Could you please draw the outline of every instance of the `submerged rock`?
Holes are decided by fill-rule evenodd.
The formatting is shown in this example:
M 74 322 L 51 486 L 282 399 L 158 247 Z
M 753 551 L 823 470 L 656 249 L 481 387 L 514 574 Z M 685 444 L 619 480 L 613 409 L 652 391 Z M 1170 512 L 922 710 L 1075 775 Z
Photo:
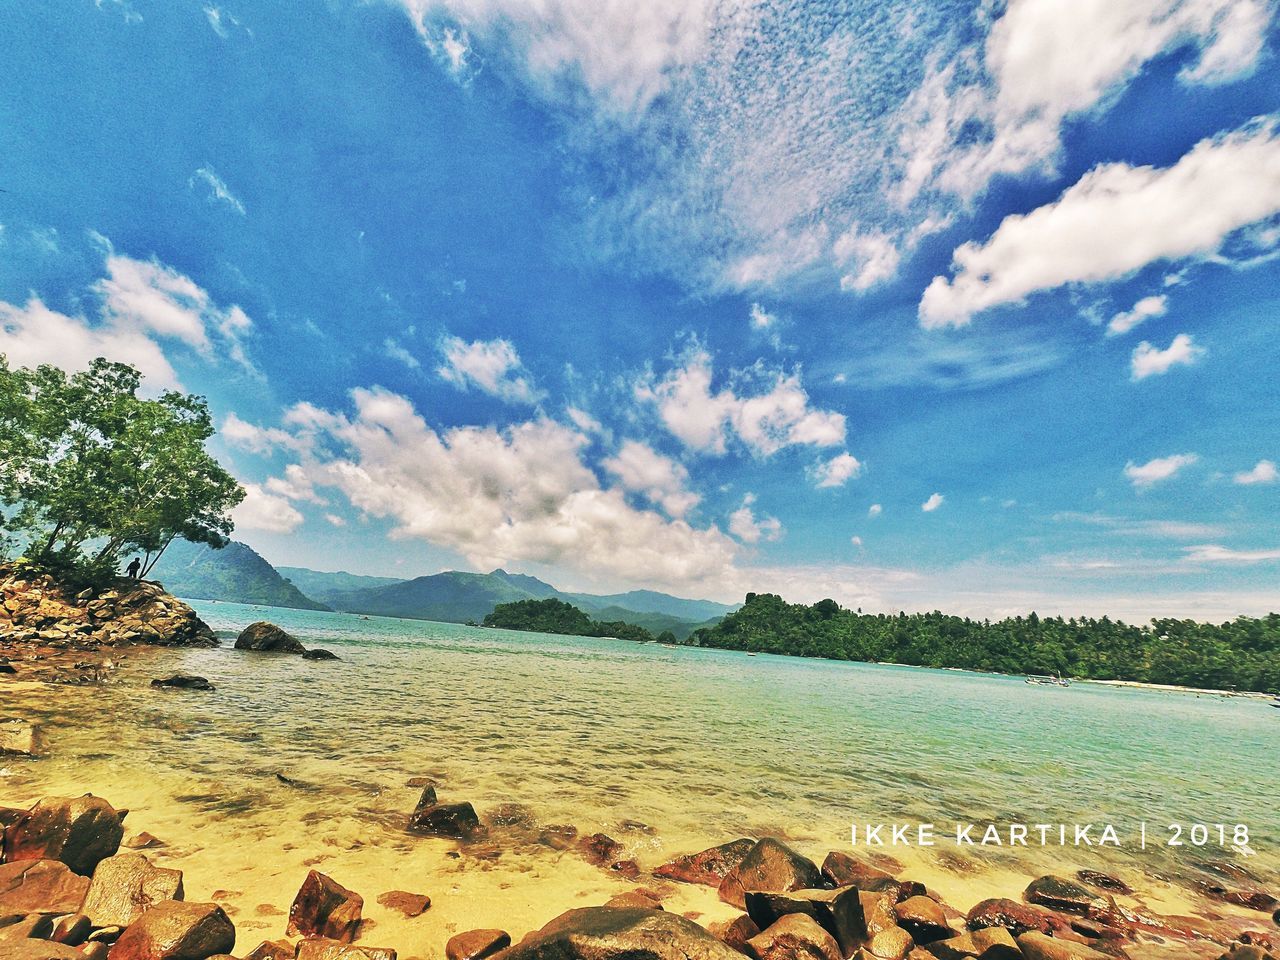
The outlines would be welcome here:
M 749 955 L 759 960 L 843 960 L 841 949 L 834 937 L 824 929 L 810 915 L 795 913 L 783 917 L 746 943 Z
M 1054 927 L 1049 915 L 1035 907 L 1002 898 L 992 898 L 980 902 L 971 909 L 966 920 L 969 930 L 976 930 L 997 926 L 1007 928 L 1016 936 L 1031 931 L 1047 933 Z
M 127 927 L 156 903 L 184 898 L 182 871 L 153 866 L 146 856 L 138 853 L 125 853 L 104 859 L 96 867 L 82 909 L 97 927 L 116 925 Z
M 318 936 L 345 943 L 351 943 L 356 937 L 359 930 L 363 905 L 363 898 L 316 870 L 310 870 L 290 908 L 286 933 L 290 936 Z
M 24 860 L 0 865 L 0 916 L 46 911 L 71 913 L 79 910 L 89 886 L 89 880 L 73 872 L 67 865 L 55 860 L 42 859 L 38 860 Z
M 691 920 L 673 913 L 652 910 L 585 907 L 566 912 L 503 953 L 502 960 L 741 960 L 741 955 Z
M 755 840 L 743 838 L 709 848 L 700 852 L 679 857 L 661 865 L 653 871 L 654 875 L 682 882 L 718 887 L 728 873 L 738 866 L 755 845 Z
M 470 802 L 439 804 L 417 809 L 410 817 L 407 829 L 411 832 L 419 835 L 458 839 L 469 839 L 481 833 L 483 829 L 471 803 Z
M 1094 870 L 1081 869 L 1076 872 L 1077 879 L 1094 887 L 1116 893 L 1129 894 L 1133 892 L 1129 886 L 1118 878 Z
M 1030 903 L 1041 905 L 1051 909 L 1087 915 L 1114 911 L 1114 902 L 1094 893 L 1078 883 L 1058 876 L 1049 875 L 1036 879 L 1029 884 L 1024 893 L 1024 898 Z
M 151 687 L 206 691 L 213 691 L 217 688 L 204 677 L 182 673 L 176 673 L 166 678 L 158 678 L 151 681 Z
M 301 655 L 303 659 L 314 661 L 336 661 L 341 660 L 337 655 L 326 649 L 320 648 L 312 648 L 314 649 L 305 650 Z
M 200 960 L 231 951 L 235 941 L 234 925 L 221 907 L 213 903 L 187 903 L 179 901 L 166 901 L 155 905 L 127 928 L 110 950 L 111 960 Z
M 31 757 L 37 756 L 39 743 L 39 725 L 20 719 L 0 720 L 0 755 Z
M 44 798 L 6 828 L 4 834 L 5 860 L 10 863 L 28 860 L 59 860 L 76 873 L 85 876 L 91 875 L 98 862 L 117 853 L 123 834 L 122 816 L 106 801 L 88 794 L 78 798 Z
M 447 960 L 485 960 L 511 944 L 511 938 L 507 932 L 499 929 L 477 929 L 455 935 L 447 942 L 445 950 Z
M 249 625 L 240 633 L 234 645 L 234 649 L 303 654 L 306 650 L 302 643 L 280 627 L 267 621 L 260 621 Z
M 602 866 L 616 862 L 624 851 L 623 845 L 604 833 L 596 833 L 579 840 L 577 844 L 578 849 L 589 862 L 598 866 Z
M 745 894 L 750 891 L 765 892 L 786 892 L 803 889 L 818 889 L 825 885 L 821 872 L 813 862 L 774 838 L 764 838 L 756 843 L 739 864 L 727 874 L 718 889 L 720 899 L 742 909 L 746 907 Z

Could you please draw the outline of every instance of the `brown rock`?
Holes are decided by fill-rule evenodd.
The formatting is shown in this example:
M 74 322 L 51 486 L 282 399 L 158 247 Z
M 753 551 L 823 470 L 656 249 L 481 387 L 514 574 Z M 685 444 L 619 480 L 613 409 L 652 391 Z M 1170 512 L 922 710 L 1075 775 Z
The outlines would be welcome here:
M 82 913 L 77 913 L 62 917 L 55 923 L 50 938 L 53 942 L 74 946 L 83 943 L 92 929 L 92 924 L 88 916 Z
M 1053 938 L 1037 931 L 1031 931 L 1017 936 L 1017 943 L 1025 960 L 1107 960 L 1107 955 L 1099 952 L 1081 943 Z
M 37 939 L 47 939 L 52 933 L 54 924 L 52 916 L 46 913 L 34 912 L 21 917 L 11 917 L 9 922 L 0 927 L 0 940 L 6 941 L 32 938 Z
M 395 949 L 352 945 L 324 938 L 308 938 L 300 942 L 297 948 L 296 960 L 398 960 Z
M 915 946 L 913 939 L 903 928 L 894 926 L 880 931 L 869 940 L 865 948 L 867 954 L 879 960 L 904 960 Z
M 1280 901 L 1265 892 L 1257 890 L 1232 890 L 1215 883 L 1197 884 L 1209 896 L 1222 902 L 1228 903 L 1263 912 L 1272 912 Z
M 97 927 L 116 925 L 127 927 L 155 903 L 170 900 L 180 900 L 184 898 L 182 874 L 180 870 L 154 867 L 144 854 L 128 853 L 106 858 L 96 868 L 82 909 Z
M 496 929 L 477 929 L 455 935 L 447 942 L 445 950 L 447 960 L 484 960 L 512 944 L 508 932 Z
M 1084 869 L 1076 871 L 1077 879 L 1096 888 L 1116 893 L 1129 894 L 1133 892 L 1129 886 L 1118 878 L 1096 871 Z
M 894 907 L 900 926 L 908 932 L 916 943 L 924 944 L 954 936 L 954 932 L 948 923 L 944 909 L 937 901 L 925 896 L 913 896 Z
M 111 960 L 203 960 L 215 954 L 227 952 L 233 948 L 235 940 L 235 927 L 219 905 L 211 903 L 186 903 L 178 901 L 165 901 L 154 905 L 125 930 L 110 951 Z
M 1114 902 L 1095 894 L 1080 884 L 1065 878 L 1050 875 L 1036 879 L 1029 884 L 1024 893 L 1024 897 L 1028 902 L 1040 905 L 1056 910 L 1086 915 L 1114 912 Z
M 671 912 L 601 907 L 586 907 L 566 912 L 503 953 L 502 960 L 741 960 L 741 955 L 691 920 Z
M 726 875 L 718 890 L 720 899 L 742 909 L 746 907 L 745 894 L 750 891 L 763 892 L 786 892 L 802 889 L 816 889 L 824 886 L 823 876 L 815 864 L 774 838 L 764 838 L 756 843 L 739 864 Z
M 1006 927 L 996 926 L 973 931 L 970 935 L 977 950 L 977 956 L 983 960 L 1021 960 L 1021 952 L 1013 935 Z
M 639 890 L 632 890 L 611 897 L 604 905 L 613 908 L 627 908 L 664 910 L 660 899 Z
M 81 960 L 107 960 L 109 953 L 110 946 L 103 942 L 90 942 L 81 947 L 80 952 Z
M 3 960 L 86 960 L 86 955 L 74 947 L 41 940 L 24 939 L 10 942 L 6 941 L 3 945 Z
M 266 621 L 260 621 L 249 625 L 239 635 L 234 645 L 234 649 L 290 653 L 302 653 L 306 651 L 302 643 L 278 626 Z
M 90 881 L 74 873 L 64 864 L 55 860 L 24 860 L 0 865 L 0 914 L 23 914 L 34 911 L 74 912 L 79 910 Z
M 739 953 L 748 954 L 747 942 L 761 933 L 759 926 L 753 921 L 749 915 L 743 914 L 733 920 L 710 924 L 707 930 Z
M 407 830 L 418 835 L 460 839 L 468 839 L 481 833 L 482 827 L 472 805 L 468 802 L 441 804 L 417 810 L 410 817 Z
M 185 673 L 175 673 L 167 677 L 154 679 L 150 682 L 151 687 L 212 692 L 216 690 L 215 686 L 204 677 Z
M 895 908 L 896 896 L 892 894 L 859 891 L 859 898 L 863 908 L 863 913 L 868 936 L 873 936 L 882 930 L 898 927 L 898 918 Z
M 123 833 L 120 815 L 106 801 L 91 795 L 73 799 L 44 798 L 4 831 L 5 859 L 11 863 L 26 860 L 58 859 L 80 875 L 89 876 L 99 861 L 117 852 Z
M 605 834 L 601 833 L 596 833 L 578 840 L 577 847 L 586 860 L 596 865 L 602 866 L 617 861 L 624 849 L 623 845 Z
M 321 937 L 348 944 L 355 939 L 360 925 L 363 900 L 359 895 L 343 887 L 324 874 L 311 869 L 290 908 L 286 932 L 288 936 Z
M 1033 907 L 1004 898 L 994 898 L 982 901 L 973 907 L 967 917 L 967 925 L 970 930 L 978 930 L 989 927 L 998 926 L 1008 928 L 1016 937 L 1031 930 L 1044 933 L 1054 928 L 1051 919 L 1045 912 Z
M 749 954 L 757 960 L 842 960 L 841 950 L 834 937 L 820 926 L 811 916 L 801 913 L 792 913 L 781 918 L 747 943 Z
M 122 846 L 131 849 L 150 849 L 165 846 L 163 842 L 149 833 L 143 831 L 128 837 L 122 842 Z
M 398 911 L 407 917 L 411 918 L 419 916 L 431 906 L 431 900 L 429 896 L 405 891 L 389 891 L 379 896 L 377 902 L 381 905 Z
M 32 757 L 37 756 L 39 743 L 39 730 L 38 725 L 19 719 L 0 720 L 0 755 L 8 755 Z
M 578 833 L 577 828 L 571 825 L 552 825 L 543 829 L 539 836 L 539 842 L 558 851 L 566 850 L 571 846 Z
M 863 860 L 839 851 L 831 851 L 824 860 L 821 869 L 823 876 L 834 886 L 856 886 L 862 889 L 871 889 L 870 882 L 875 881 L 893 880 L 892 875 Z
M 294 960 L 296 948 L 290 941 L 281 939 L 272 941 L 264 941 L 251 951 L 245 955 L 244 960 Z
M 415 813 L 428 810 L 438 805 L 438 800 L 436 790 L 434 784 L 427 784 L 424 787 L 418 801 L 415 806 Z
M 799 890 L 787 893 L 749 892 L 745 895 L 747 913 L 762 931 L 768 931 L 780 918 L 793 914 L 803 914 L 811 917 L 837 941 L 843 956 L 849 956 L 868 935 L 860 894 L 856 888 L 846 887 L 833 890 Z
M 728 873 L 740 864 L 755 844 L 753 840 L 743 838 L 695 853 L 675 858 L 653 870 L 654 875 L 682 882 L 718 887 Z

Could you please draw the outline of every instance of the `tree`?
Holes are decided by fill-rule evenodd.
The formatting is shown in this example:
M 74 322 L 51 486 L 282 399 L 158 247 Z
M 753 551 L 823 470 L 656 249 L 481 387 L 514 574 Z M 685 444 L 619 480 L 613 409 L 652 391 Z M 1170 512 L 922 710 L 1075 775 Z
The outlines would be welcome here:
M 86 370 L 69 376 L 54 366 L 12 370 L 0 355 L 0 502 L 6 527 L 25 542 L 28 558 L 41 564 L 66 566 L 93 580 L 114 571 L 123 551 L 145 552 L 144 575 L 176 537 L 223 547 L 233 528 L 229 513 L 246 495 L 235 479 L 206 452 L 204 444 L 215 433 L 205 399 L 168 390 L 155 399 L 139 397 L 142 375 L 133 367 L 99 358 Z

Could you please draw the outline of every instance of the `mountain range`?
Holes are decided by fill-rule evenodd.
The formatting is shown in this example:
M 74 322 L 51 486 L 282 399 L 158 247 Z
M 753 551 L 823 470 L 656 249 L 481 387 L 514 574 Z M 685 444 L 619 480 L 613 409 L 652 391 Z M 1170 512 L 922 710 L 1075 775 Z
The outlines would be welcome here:
M 176 540 L 151 573 L 177 596 L 227 601 L 450 622 L 481 622 L 499 603 L 552 598 L 567 601 L 602 622 L 624 621 L 656 634 L 668 631 L 683 640 L 694 630 L 714 623 L 738 607 L 705 600 L 685 599 L 647 589 L 607 595 L 565 592 L 537 578 L 498 569 L 486 574 L 451 571 L 404 580 L 286 566 L 277 569 L 248 546 L 237 541 L 220 550 Z

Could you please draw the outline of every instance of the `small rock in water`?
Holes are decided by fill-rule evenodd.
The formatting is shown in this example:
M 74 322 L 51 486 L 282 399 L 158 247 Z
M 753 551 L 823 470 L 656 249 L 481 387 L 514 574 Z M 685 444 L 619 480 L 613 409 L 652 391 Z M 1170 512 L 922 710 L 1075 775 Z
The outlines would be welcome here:
M 1024 898 L 1029 902 L 1057 910 L 1083 914 L 1114 912 L 1114 903 L 1090 891 L 1079 883 L 1061 877 L 1049 875 L 1036 879 L 1029 884 L 1024 893 Z
M 539 836 L 539 842 L 557 851 L 562 851 L 569 848 L 577 836 L 577 828 L 571 825 L 552 825 L 543 829 Z
M 1112 892 L 1124 894 L 1132 894 L 1132 890 L 1128 885 L 1118 878 L 1096 871 L 1083 869 L 1076 872 L 1077 879 L 1094 887 Z
M 0 720 L 0 755 L 10 755 L 28 757 L 35 757 L 38 751 L 39 729 L 38 725 L 21 719 Z
M 143 831 L 135 835 L 128 837 L 123 841 L 122 846 L 132 849 L 150 849 L 165 846 L 164 842 L 147 832 Z
M 992 898 L 980 902 L 972 908 L 967 916 L 967 927 L 974 931 L 997 926 L 1007 928 L 1016 936 L 1031 931 L 1046 933 L 1052 929 L 1053 925 L 1050 917 L 1042 910 L 1004 898 Z
M 340 659 L 337 655 L 326 649 L 320 648 L 314 648 L 304 651 L 301 655 L 303 659 L 313 661 L 339 661 Z
M 431 900 L 429 896 L 405 891 L 389 891 L 378 897 L 378 904 L 398 911 L 410 918 L 419 916 L 431 906 Z
M 477 929 L 458 934 L 447 942 L 445 950 L 447 960 L 484 960 L 510 945 L 511 941 L 509 934 L 505 931 L 497 929 Z
M 624 849 L 622 845 L 604 833 L 597 833 L 580 839 L 577 846 L 587 860 L 596 865 L 604 865 L 616 861 Z
M 413 833 L 421 835 L 457 839 L 470 839 L 484 831 L 472 805 L 468 802 L 440 804 L 423 809 L 416 810 L 409 819 L 408 830 Z
M 278 626 L 267 621 L 260 621 L 249 625 L 239 635 L 234 645 L 234 649 L 303 654 L 306 652 L 302 643 Z
M 212 691 L 216 689 L 205 677 L 181 673 L 177 673 L 165 678 L 159 678 L 151 680 L 151 686 L 159 688 L 169 688 L 189 690 Z
M 434 784 L 426 784 L 415 806 L 415 813 L 425 811 L 439 804 Z
M 358 933 L 364 899 L 325 875 L 313 870 L 307 876 L 290 909 L 286 933 L 290 936 L 318 936 L 350 944 Z

